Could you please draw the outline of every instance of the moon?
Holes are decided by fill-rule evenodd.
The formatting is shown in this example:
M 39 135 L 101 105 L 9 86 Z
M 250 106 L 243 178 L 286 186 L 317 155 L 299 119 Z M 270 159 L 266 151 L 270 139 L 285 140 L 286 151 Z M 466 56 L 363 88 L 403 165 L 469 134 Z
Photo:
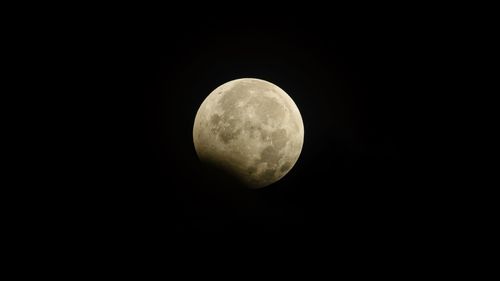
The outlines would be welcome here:
M 302 118 L 298 108 L 289 95 L 279 87 L 267 81 L 253 78 L 243 78 L 230 81 L 218 87 L 209 94 L 198 109 L 195 119 L 193 130 L 193 139 L 196 152 L 201 161 L 213 164 L 228 172 L 249 188 L 256 189 L 267 186 L 281 179 L 290 171 L 297 161 L 302 149 L 304 137 L 304 128 Z

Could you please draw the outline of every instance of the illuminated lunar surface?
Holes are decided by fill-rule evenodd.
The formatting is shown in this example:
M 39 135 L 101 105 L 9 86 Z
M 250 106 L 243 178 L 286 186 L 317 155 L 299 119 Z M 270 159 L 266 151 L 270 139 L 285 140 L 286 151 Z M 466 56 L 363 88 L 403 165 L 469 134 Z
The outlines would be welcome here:
M 302 149 L 304 136 L 303 122 L 299 110 L 291 98 L 284 91 L 274 84 L 260 79 L 245 78 L 230 81 L 213 90 L 202 103 L 196 115 L 193 131 L 194 146 L 200 160 L 213 164 L 232 174 L 249 188 L 260 188 L 270 185 L 285 176 L 292 168 L 298 159 Z

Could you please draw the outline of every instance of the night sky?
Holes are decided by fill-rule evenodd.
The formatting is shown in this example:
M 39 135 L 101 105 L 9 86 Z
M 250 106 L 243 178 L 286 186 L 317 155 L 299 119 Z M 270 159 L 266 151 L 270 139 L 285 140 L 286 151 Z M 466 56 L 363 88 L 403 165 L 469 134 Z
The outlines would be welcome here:
M 104 113 L 109 108 L 107 119 L 98 129 L 97 177 L 88 196 L 99 211 L 99 224 L 112 225 L 142 234 L 153 233 L 158 236 L 174 234 L 187 235 L 209 232 L 259 235 L 270 232 L 351 239 L 363 239 L 369 232 L 371 238 L 401 236 L 405 233 L 414 233 L 426 212 L 433 191 L 422 182 L 421 172 L 427 163 L 420 157 L 418 121 L 424 119 L 418 105 L 426 73 L 424 44 L 420 32 L 421 24 L 414 15 L 392 13 L 383 9 L 346 14 L 341 7 L 334 6 L 330 9 L 301 10 L 298 6 L 296 12 L 260 14 L 253 10 L 240 13 L 202 13 L 186 15 L 185 20 L 177 20 L 174 9 L 163 17 L 143 15 L 135 17 L 123 16 L 111 21 L 99 35 L 110 45 L 103 44 L 100 57 L 109 57 L 105 64 L 95 66 L 106 81 Z M 278 85 L 290 95 L 300 110 L 305 128 L 304 144 L 301 155 L 292 170 L 281 180 L 261 190 L 243 190 L 233 187 L 231 181 L 201 167 L 192 142 L 192 128 L 197 109 L 212 90 L 225 82 L 242 77 L 260 78 Z

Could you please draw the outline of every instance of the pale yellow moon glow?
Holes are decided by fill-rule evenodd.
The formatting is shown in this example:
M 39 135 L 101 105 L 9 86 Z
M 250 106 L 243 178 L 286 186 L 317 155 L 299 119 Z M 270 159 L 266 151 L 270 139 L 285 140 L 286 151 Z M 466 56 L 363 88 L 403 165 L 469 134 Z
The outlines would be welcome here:
M 302 149 L 304 137 L 304 128 L 302 118 L 299 110 L 290 96 L 277 86 L 264 80 L 252 78 L 244 78 L 230 81 L 218 87 L 209 94 L 199 108 L 195 118 L 193 133 L 193 138 L 195 149 L 200 160 L 217 165 L 233 175 L 250 188 L 260 188 L 270 185 L 283 177 L 290 171 L 297 161 Z

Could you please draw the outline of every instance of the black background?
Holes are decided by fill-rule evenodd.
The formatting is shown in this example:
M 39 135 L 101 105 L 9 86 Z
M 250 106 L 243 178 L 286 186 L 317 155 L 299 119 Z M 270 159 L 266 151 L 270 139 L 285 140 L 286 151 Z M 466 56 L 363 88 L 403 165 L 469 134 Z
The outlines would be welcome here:
M 428 183 L 428 174 L 434 160 L 427 158 L 429 147 L 424 143 L 433 137 L 421 129 L 428 120 L 429 110 L 422 105 L 428 104 L 435 65 L 428 64 L 434 50 L 433 39 L 436 35 L 417 11 L 406 7 L 397 12 L 381 6 L 350 9 L 336 5 L 311 9 L 297 7 L 287 10 L 258 6 L 244 9 L 233 7 L 215 12 L 211 10 L 170 9 L 164 13 L 117 13 L 97 27 L 87 53 L 99 90 L 89 99 L 99 114 L 88 111 L 82 119 L 94 121 L 85 150 L 89 152 L 82 162 L 85 172 L 81 179 L 85 187 L 74 197 L 87 203 L 81 215 L 93 217 L 92 224 L 144 236 L 193 235 L 207 233 L 263 235 L 269 233 L 331 239 L 361 240 L 386 239 L 393 241 L 426 234 L 423 225 L 439 223 L 433 216 L 435 200 L 442 194 Z M 230 80 L 244 77 L 260 78 L 278 85 L 290 95 L 300 109 L 305 127 L 304 146 L 299 160 L 287 176 L 269 187 L 259 190 L 240 190 L 225 178 L 204 169 L 199 162 L 192 142 L 192 129 L 196 112 L 206 96 L 218 86 Z

